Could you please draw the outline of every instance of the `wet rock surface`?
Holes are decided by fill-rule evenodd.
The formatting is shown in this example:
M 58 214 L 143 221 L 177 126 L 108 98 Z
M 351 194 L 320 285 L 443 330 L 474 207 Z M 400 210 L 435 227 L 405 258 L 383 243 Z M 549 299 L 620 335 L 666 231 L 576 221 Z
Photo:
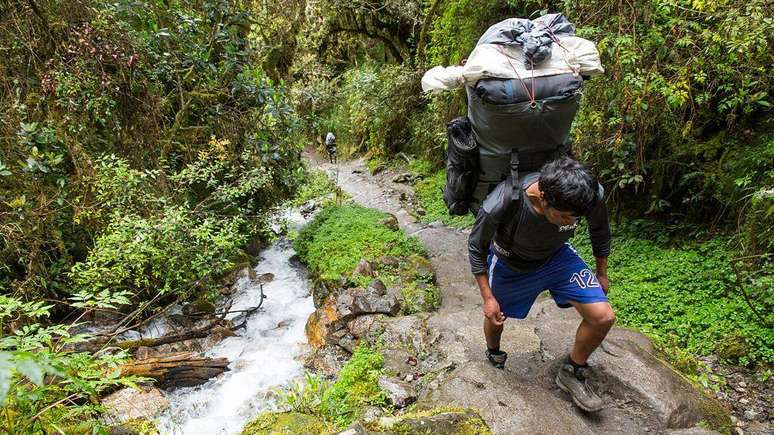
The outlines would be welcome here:
M 363 276 L 374 277 L 374 272 L 373 268 L 369 262 L 364 259 L 361 259 L 353 273 L 354 276 L 359 276 L 357 275 Z
M 105 416 L 106 421 L 112 424 L 118 424 L 127 422 L 137 419 L 151 419 L 159 415 L 166 410 L 170 406 L 169 402 L 163 395 L 160 390 L 154 387 L 145 386 L 137 389 L 133 388 L 125 388 L 109 395 L 102 399 L 102 403 L 107 409 Z
M 383 376 L 378 379 L 378 384 L 387 394 L 388 400 L 397 408 L 404 408 L 415 401 L 417 397 L 417 394 L 414 388 L 410 383 L 397 379 L 385 376 Z
M 327 377 L 332 377 L 341 369 L 350 357 L 352 353 L 337 345 L 326 345 L 311 352 L 304 360 L 304 367 Z
M 480 297 L 467 260 L 467 231 L 436 225 L 422 225 L 402 207 L 401 196 L 408 201 L 413 194 L 409 186 L 393 183 L 389 170 L 373 177 L 363 171 L 363 161 L 341 163 L 339 185 L 359 203 L 394 215 L 403 230 L 421 240 L 429 252 L 430 268 L 441 292 L 442 306 L 434 313 L 399 317 L 359 317 L 347 323 L 349 333 L 360 340 L 380 333 L 384 346 L 385 366 L 393 377 L 417 390 L 417 408 L 426 410 L 445 405 L 475 408 L 495 434 L 566 433 L 570 434 L 611 433 L 707 433 L 697 425 L 732 428 L 727 412 L 717 400 L 705 396 L 655 356 L 648 338 L 632 331 L 615 327 L 606 341 L 605 349 L 599 349 L 589 360 L 594 369 L 591 379 L 608 406 L 599 413 L 591 414 L 579 410 L 553 382 L 561 361 L 569 350 L 580 318 L 574 310 L 559 310 L 550 299 L 540 298 L 526 320 L 507 320 L 501 348 L 510 354 L 504 370 L 495 369 L 485 360 Z

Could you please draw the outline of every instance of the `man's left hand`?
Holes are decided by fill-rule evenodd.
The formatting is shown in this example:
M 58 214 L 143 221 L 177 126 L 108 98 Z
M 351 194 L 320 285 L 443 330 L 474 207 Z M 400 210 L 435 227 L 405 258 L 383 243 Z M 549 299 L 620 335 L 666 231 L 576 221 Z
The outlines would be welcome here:
M 609 279 L 607 275 L 597 275 L 597 279 L 605 294 L 608 294 L 609 288 Z

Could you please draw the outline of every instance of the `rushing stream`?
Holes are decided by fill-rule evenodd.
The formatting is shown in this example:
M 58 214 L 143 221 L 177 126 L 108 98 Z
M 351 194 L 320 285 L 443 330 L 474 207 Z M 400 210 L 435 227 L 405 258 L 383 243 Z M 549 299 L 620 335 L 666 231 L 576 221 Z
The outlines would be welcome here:
M 303 273 L 293 265 L 291 258 L 295 253 L 290 242 L 281 239 L 262 252 L 261 259 L 255 268 L 257 274 L 274 273 L 274 279 L 262 287 L 266 297 L 261 310 L 250 317 L 245 328 L 239 331 L 237 336 L 226 338 L 207 352 L 205 356 L 229 358 L 231 370 L 199 387 L 178 389 L 166 394 L 172 406 L 156 421 L 162 433 L 177 434 L 238 434 L 249 420 L 262 410 L 272 407 L 271 392 L 303 374 L 303 367 L 298 358 L 307 345 L 304 330 L 307 318 L 314 310 L 308 282 Z M 243 278 L 237 285 L 231 310 L 244 310 L 259 305 L 261 294 L 259 285 Z M 286 215 L 291 224 L 298 226 L 304 222 L 299 214 Z M 228 318 L 234 319 L 239 314 L 231 314 Z

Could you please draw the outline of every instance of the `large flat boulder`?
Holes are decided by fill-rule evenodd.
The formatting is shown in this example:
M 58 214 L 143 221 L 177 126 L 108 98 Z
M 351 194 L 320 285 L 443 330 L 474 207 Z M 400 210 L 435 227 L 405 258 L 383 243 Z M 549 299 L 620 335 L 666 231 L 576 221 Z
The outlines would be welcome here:
M 709 422 L 717 426 L 730 425 L 728 411 L 715 399 L 705 395 L 667 364 L 658 358 L 649 339 L 640 333 L 625 328 L 613 327 L 602 347 L 593 354 L 589 361 L 596 373 L 595 377 L 602 388 L 612 397 L 629 398 L 650 409 L 658 419 L 661 426 L 667 428 L 689 428 L 701 421 Z M 559 360 L 565 356 L 573 343 L 575 332 L 581 319 L 575 309 L 559 309 L 552 300 L 548 299 L 533 306 L 537 325 L 536 332 L 542 343 L 541 350 L 545 359 Z
M 435 407 L 440 404 L 474 408 L 480 411 L 482 416 L 494 433 L 511 434 L 557 433 L 561 427 L 561 433 L 572 434 L 588 434 L 594 432 L 593 427 L 579 417 L 575 409 L 564 400 L 526 379 L 517 377 L 511 373 L 493 368 L 486 362 L 478 360 L 466 363 L 449 373 L 438 387 L 420 400 L 417 405 L 419 409 L 427 409 Z

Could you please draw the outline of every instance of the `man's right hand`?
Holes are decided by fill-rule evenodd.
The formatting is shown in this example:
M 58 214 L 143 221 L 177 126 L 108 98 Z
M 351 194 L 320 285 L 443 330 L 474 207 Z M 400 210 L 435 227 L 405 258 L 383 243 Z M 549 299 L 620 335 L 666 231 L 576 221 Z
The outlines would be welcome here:
M 505 322 L 506 318 L 504 314 L 500 309 L 499 303 L 497 301 L 494 297 L 483 300 L 484 302 L 483 309 L 485 317 L 489 319 L 493 324 L 497 325 L 501 325 Z

